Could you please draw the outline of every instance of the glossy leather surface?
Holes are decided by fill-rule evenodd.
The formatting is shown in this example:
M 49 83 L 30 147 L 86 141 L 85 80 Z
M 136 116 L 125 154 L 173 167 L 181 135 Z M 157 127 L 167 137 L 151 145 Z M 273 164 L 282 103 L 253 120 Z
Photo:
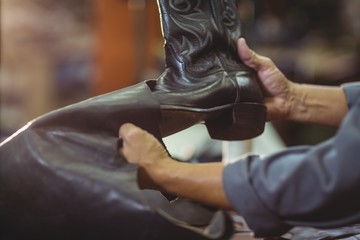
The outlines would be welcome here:
M 136 177 L 137 167 L 126 162 L 117 152 L 119 126 L 126 122 L 131 122 L 147 130 L 161 140 L 159 129 L 160 109 L 158 101 L 154 98 L 146 83 L 142 83 L 63 108 L 49 113 L 34 120 L 0 145 L 0 239 L 14 240 L 19 239 L 55 240 L 90 239 L 222 239 L 231 234 L 231 223 L 226 213 L 184 200 L 169 203 L 159 191 L 143 191 L 138 188 Z M 207 229 L 212 231 L 206 233 L 202 230 Z
M 152 89 L 154 94 L 161 104 L 162 116 L 161 133 L 165 136 L 172 134 L 198 123 L 205 123 L 211 138 L 222 140 L 243 140 L 255 137 L 261 134 L 264 129 L 266 114 L 266 108 L 263 103 L 263 96 L 255 73 L 243 64 L 238 57 L 236 43 L 241 35 L 240 22 L 238 11 L 238 0 L 158 0 L 162 26 L 163 35 L 165 42 L 166 68 Z
M 173 105 L 200 108 L 207 108 L 232 103 L 244 102 L 263 103 L 263 97 L 254 73 L 241 62 L 237 54 L 236 41 L 241 35 L 240 22 L 237 5 L 237 0 L 158 0 L 165 42 L 166 62 L 166 70 L 159 78 L 155 93 L 160 102 L 165 105 Z
M 118 142 L 118 128 L 122 123 L 131 122 L 143 128 L 161 140 L 164 134 L 161 130 L 163 124 L 167 124 L 167 133 L 176 132 L 204 120 L 206 115 L 212 115 L 215 111 L 221 120 L 222 113 L 214 109 L 240 102 L 249 102 L 261 105 L 262 99 L 261 93 L 252 73 L 242 65 L 236 55 L 235 42 L 240 32 L 235 0 L 171 0 L 167 1 L 159 0 L 164 27 L 167 69 L 158 80 L 139 84 L 63 108 L 49 113 L 34 120 L 0 145 L 0 239 L 14 240 L 27 239 L 45 240 L 114 239 L 149 240 L 158 239 L 228 239 L 232 232 L 232 222 L 225 212 L 214 209 L 185 200 L 169 203 L 159 191 L 142 191 L 137 187 L 136 176 L 137 167 L 128 163 L 117 154 Z M 251 124 L 252 114 L 242 120 Z M 236 109 L 252 109 L 251 104 Z M 216 120 L 211 125 L 221 130 Z M 187 112 L 178 111 L 179 107 L 185 107 Z

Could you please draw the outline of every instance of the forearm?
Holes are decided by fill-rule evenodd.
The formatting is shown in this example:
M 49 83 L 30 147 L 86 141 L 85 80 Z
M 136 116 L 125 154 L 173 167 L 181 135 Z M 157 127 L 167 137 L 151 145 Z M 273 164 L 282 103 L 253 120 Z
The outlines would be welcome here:
M 341 122 L 348 110 L 346 98 L 342 88 L 338 87 L 320 86 L 304 84 L 294 84 L 292 94 L 290 98 L 291 106 L 288 117 L 287 119 L 307 123 L 313 123 L 337 127 Z
M 230 205 L 225 195 L 223 187 L 222 174 L 224 168 L 222 163 L 214 163 L 194 164 L 172 161 L 170 161 L 164 166 L 158 169 L 156 174 L 157 184 L 161 190 L 181 197 L 187 198 L 210 205 L 226 209 L 231 209 Z

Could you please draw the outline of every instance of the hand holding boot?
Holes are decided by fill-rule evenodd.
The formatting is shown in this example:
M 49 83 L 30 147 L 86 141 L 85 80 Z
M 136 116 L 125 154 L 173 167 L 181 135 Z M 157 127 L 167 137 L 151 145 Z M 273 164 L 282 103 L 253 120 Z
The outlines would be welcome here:
M 123 140 L 123 146 L 118 152 L 131 163 L 139 165 L 138 178 L 138 183 L 141 188 L 148 188 L 155 189 L 210 205 L 227 209 L 231 208 L 229 203 L 225 195 L 222 182 L 223 163 L 210 163 L 194 164 L 175 161 L 171 159 L 164 148 L 157 139 L 147 132 L 132 124 L 127 123 L 121 126 L 119 130 L 119 135 Z
M 244 39 L 240 38 L 237 43 L 238 47 L 238 53 L 244 64 L 254 69 L 257 73 L 265 98 L 265 104 L 267 108 L 267 120 L 271 121 L 283 119 L 309 123 L 313 123 L 337 127 L 341 122 L 348 110 L 344 93 L 341 87 L 318 86 L 314 85 L 294 83 L 287 79 L 283 73 L 279 70 L 270 58 L 259 55 L 249 48 Z
M 267 120 L 270 121 L 282 119 L 286 119 L 289 114 L 291 106 L 291 100 L 292 92 L 294 87 L 294 83 L 290 82 L 284 75 L 275 65 L 271 59 L 267 57 L 259 55 L 249 48 L 244 38 L 240 38 L 238 41 L 238 53 L 243 62 L 248 66 L 252 68 L 256 71 L 263 89 L 265 97 L 265 103 L 267 107 Z
M 128 123 L 121 126 L 119 130 L 119 135 L 123 141 L 122 148 L 119 149 L 119 153 L 126 158 L 128 162 L 139 165 L 138 176 L 138 184 L 141 189 L 157 189 L 161 190 L 161 173 L 162 169 L 173 162 L 173 161 L 169 156 L 167 152 L 163 146 L 155 137 L 144 130 L 139 128 L 132 124 Z

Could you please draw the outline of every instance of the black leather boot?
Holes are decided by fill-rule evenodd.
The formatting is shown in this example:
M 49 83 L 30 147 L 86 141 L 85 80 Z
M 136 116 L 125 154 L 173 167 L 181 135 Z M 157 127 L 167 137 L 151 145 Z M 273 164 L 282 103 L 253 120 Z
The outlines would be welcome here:
M 162 135 L 166 136 L 179 131 L 192 125 L 197 122 L 205 122 L 211 138 L 226 140 L 240 140 L 254 137 L 262 133 L 264 128 L 266 109 L 263 104 L 263 96 L 254 73 L 241 62 L 237 54 L 236 43 L 241 33 L 237 4 L 237 0 L 158 0 L 164 39 L 165 39 L 166 69 L 158 79 L 156 84 L 153 88 L 154 94 L 160 102 L 163 119 L 161 126 Z
M 18 240 L 27 239 L 45 240 L 112 239 L 150 240 L 161 239 L 228 239 L 232 233 L 232 223 L 228 213 L 185 200 L 169 203 L 160 192 L 148 190 L 142 192 L 138 187 L 136 178 L 137 166 L 128 163 L 118 153 L 118 129 L 124 122 L 131 122 L 150 132 L 161 141 L 164 134 L 179 131 L 198 122 L 205 121 L 213 138 L 243 138 L 257 134 L 262 130 L 254 131 L 250 129 L 261 129 L 264 111 L 261 102 L 262 98 L 255 81 L 250 76 L 250 71 L 237 64 L 234 41 L 237 36 L 236 32 L 230 26 L 238 18 L 227 17 L 235 7 L 234 2 L 211 0 L 172 1 L 160 1 L 164 22 L 167 53 L 167 69 L 158 81 L 148 81 L 104 95 L 93 98 L 46 114 L 32 121 L 0 145 L 0 239 Z M 178 18 L 187 24 L 186 31 L 180 31 L 181 25 L 172 25 L 170 30 L 165 24 Z M 195 29 L 190 31 L 189 23 L 201 22 Z M 204 27 L 200 35 L 196 32 L 200 25 Z M 228 132 L 234 128 L 241 135 Z M 166 11 L 177 11 L 175 17 Z M 185 40 L 177 42 L 176 38 Z M 188 47 L 180 48 L 181 44 Z

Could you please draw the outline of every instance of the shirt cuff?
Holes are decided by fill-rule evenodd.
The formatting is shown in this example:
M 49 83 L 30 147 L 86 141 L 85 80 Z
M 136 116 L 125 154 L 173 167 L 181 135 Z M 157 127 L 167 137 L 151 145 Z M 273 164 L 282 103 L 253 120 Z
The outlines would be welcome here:
M 251 184 L 251 177 L 249 174 L 252 163 L 256 161 L 261 161 L 258 156 L 248 156 L 246 158 L 231 164 L 226 165 L 223 174 L 223 182 L 225 194 L 231 205 L 246 221 L 251 230 L 254 231 L 255 237 L 265 237 L 278 236 L 286 232 L 292 227 L 282 221 L 268 209 L 266 207 L 259 198 L 255 190 Z
M 342 85 L 342 87 L 346 96 L 348 104 L 349 109 L 351 109 L 356 103 L 359 100 L 360 96 L 360 83 L 358 82 L 354 82 L 352 83 L 347 83 Z

